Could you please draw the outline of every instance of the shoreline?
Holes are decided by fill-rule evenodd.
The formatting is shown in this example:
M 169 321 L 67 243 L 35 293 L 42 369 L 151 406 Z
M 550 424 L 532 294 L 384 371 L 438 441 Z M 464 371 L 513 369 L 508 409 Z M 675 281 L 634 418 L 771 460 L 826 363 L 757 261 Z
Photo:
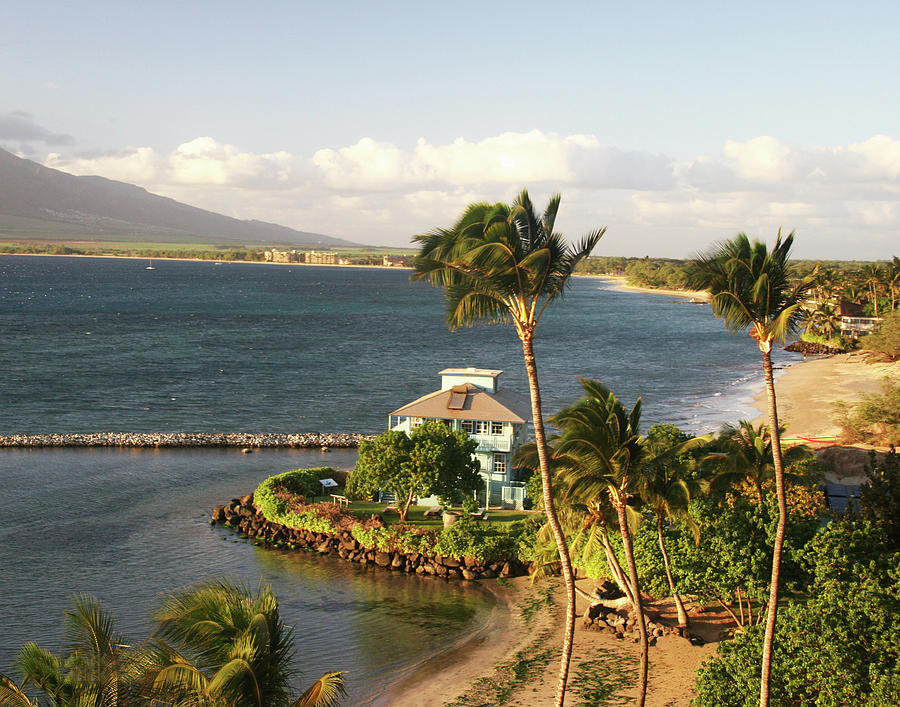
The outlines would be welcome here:
M 189 262 L 223 264 L 251 264 L 285 266 L 372 269 L 401 270 L 411 270 L 411 267 L 398 265 L 388 266 L 373 264 L 332 264 L 276 262 L 261 260 L 226 260 L 206 258 L 176 257 L 129 255 L 97 254 L 77 254 L 33 253 L 6 253 L 0 252 L 0 256 L 50 257 L 57 258 L 88 258 L 142 260 L 155 260 L 163 262 Z
M 411 666 L 408 672 L 390 685 L 371 703 L 372 707 L 388 707 L 392 705 L 415 704 L 419 707 L 440 707 L 457 696 L 469 685 L 476 681 L 486 669 L 491 669 L 498 660 L 513 652 L 521 640 L 515 609 L 517 601 L 530 581 L 526 576 L 512 580 L 504 587 L 495 581 L 481 583 L 482 587 L 493 595 L 496 602 L 486 623 L 474 633 L 465 635 L 438 652 Z
M 862 354 L 852 352 L 826 356 L 799 361 L 776 372 L 775 391 L 780 425 L 787 427 L 784 442 L 802 442 L 822 445 L 837 444 L 841 428 L 832 418 L 832 405 L 838 401 L 855 402 L 865 394 L 880 393 L 885 378 L 900 382 L 900 363 L 866 363 Z M 764 386 L 755 396 L 752 404 L 761 414 L 753 420 L 754 424 L 767 422 L 767 395 Z
M 709 302 L 710 298 L 709 293 L 705 291 L 683 290 L 678 290 L 658 288 L 641 287 L 627 284 L 627 278 L 623 276 L 613 275 L 584 275 L 583 277 L 593 277 L 593 278 L 610 280 L 615 282 L 613 289 L 617 291 L 662 295 L 673 297 L 686 298 L 704 303 Z

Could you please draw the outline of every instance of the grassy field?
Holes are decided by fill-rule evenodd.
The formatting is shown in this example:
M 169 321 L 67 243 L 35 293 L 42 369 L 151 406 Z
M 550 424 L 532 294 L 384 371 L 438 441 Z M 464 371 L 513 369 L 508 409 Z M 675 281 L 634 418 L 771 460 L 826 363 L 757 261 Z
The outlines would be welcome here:
M 351 501 L 349 511 L 355 516 L 361 519 L 365 519 L 374 514 L 381 514 L 387 526 L 399 523 L 399 515 L 392 512 L 384 513 L 387 504 L 357 501 Z M 430 506 L 412 506 L 408 516 L 408 522 L 414 525 L 434 529 L 439 529 L 443 527 L 441 515 L 426 518 L 424 514 Z M 509 523 L 527 518 L 535 512 L 510 510 L 490 510 L 488 514 L 488 522 Z M 328 496 L 319 496 L 311 500 L 317 503 L 330 503 L 332 499 Z

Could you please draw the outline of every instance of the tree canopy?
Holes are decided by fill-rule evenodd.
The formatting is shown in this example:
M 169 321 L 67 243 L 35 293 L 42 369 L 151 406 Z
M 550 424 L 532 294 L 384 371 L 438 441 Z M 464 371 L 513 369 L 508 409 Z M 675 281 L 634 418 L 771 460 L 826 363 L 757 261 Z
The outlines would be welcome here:
M 348 493 L 355 496 L 371 496 L 382 488 L 394 492 L 402 520 L 406 520 L 409 509 L 416 497 L 435 495 L 448 502 L 456 501 L 461 495 L 473 492 L 482 485 L 478 462 L 473 456 L 478 444 L 463 431 L 451 429 L 441 421 L 428 420 L 408 435 L 402 431 L 388 431 L 371 440 L 361 444 L 357 463 L 348 480 Z

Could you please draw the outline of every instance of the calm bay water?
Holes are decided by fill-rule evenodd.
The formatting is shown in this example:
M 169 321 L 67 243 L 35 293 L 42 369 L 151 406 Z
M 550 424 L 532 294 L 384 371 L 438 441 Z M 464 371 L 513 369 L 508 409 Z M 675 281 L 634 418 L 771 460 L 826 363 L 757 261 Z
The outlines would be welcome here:
M 140 260 L 0 256 L 0 434 L 111 431 L 381 431 L 391 410 L 438 387 L 437 371 L 453 365 L 504 369 L 502 384 L 528 394 L 519 345 L 511 327 L 493 326 L 448 332 L 440 291 L 409 281 L 408 271 L 158 261 L 152 271 Z M 56 646 L 68 595 L 78 590 L 97 595 L 119 617 L 122 630 L 138 639 L 146 633 L 147 610 L 161 592 L 217 575 L 273 583 L 287 621 L 295 625 L 300 666 L 310 680 L 328 669 L 348 669 L 352 704 L 363 703 L 421 660 L 449 645 L 460 634 L 484 629 L 495 604 L 482 588 L 377 572 L 330 559 L 260 550 L 206 524 L 210 507 L 248 491 L 269 474 L 308 465 L 352 466 L 356 453 L 277 450 L 242 456 L 233 450 L 63 450 L 0 450 L 0 672 L 10 672 L 18 647 L 28 639 Z M 666 297 L 613 291 L 606 280 L 578 278 L 563 303 L 547 311 L 536 346 L 546 414 L 579 397 L 578 376 L 599 378 L 629 404 L 642 394 L 645 423 L 670 422 L 697 433 L 755 413 L 748 401 L 761 386 L 756 349 L 746 337 L 728 335 L 706 306 Z

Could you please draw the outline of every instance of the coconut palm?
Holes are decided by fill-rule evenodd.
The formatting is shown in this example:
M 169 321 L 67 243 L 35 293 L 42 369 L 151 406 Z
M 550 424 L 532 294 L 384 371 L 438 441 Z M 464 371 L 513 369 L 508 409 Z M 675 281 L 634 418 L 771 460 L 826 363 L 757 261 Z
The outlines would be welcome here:
M 248 588 L 221 580 L 169 594 L 155 617 L 159 627 L 145 654 L 145 667 L 152 680 L 152 695 L 158 702 L 177 706 L 233 704 L 261 707 L 276 707 L 280 705 L 295 707 L 331 707 L 344 694 L 342 672 L 326 673 L 296 701 L 289 698 L 290 665 L 293 655 L 293 632 L 282 623 L 279 613 L 277 599 L 267 585 L 254 594 Z
M 414 279 L 423 279 L 444 289 L 447 306 L 447 322 L 451 329 L 482 323 L 512 322 L 521 342 L 529 386 L 533 423 L 542 480 L 544 508 L 558 548 L 562 572 L 567 591 L 566 624 L 560 667 L 556 705 L 563 705 L 574 634 L 575 610 L 574 580 L 565 537 L 555 511 L 542 411 L 537 366 L 533 346 L 537 326 L 548 305 L 562 296 L 570 276 L 578 262 L 590 254 L 606 230 L 601 229 L 588 234 L 573 248 L 562 236 L 553 229 L 561 198 L 557 193 L 539 218 L 525 189 L 511 205 L 480 203 L 471 204 L 455 224 L 414 238 L 421 248 L 415 262 Z
M 885 281 L 889 289 L 891 300 L 891 308 L 892 312 L 896 308 L 897 292 L 900 291 L 900 258 L 894 255 L 892 261 L 886 265 Z
M 0 706 L 23 707 L 42 704 L 30 700 L 24 691 L 30 686 L 44 694 L 52 707 L 122 707 L 140 704 L 138 684 L 134 668 L 133 652 L 116 632 L 113 619 L 95 598 L 80 594 L 73 597 L 71 609 L 65 613 L 65 633 L 68 653 L 63 656 L 58 656 L 32 642 L 24 644 L 17 660 L 23 679 L 20 686 L 6 676 L 0 676 Z
M 586 395 L 554 416 L 551 421 L 562 431 L 555 453 L 566 461 L 559 471 L 569 499 L 579 499 L 588 506 L 602 495 L 607 495 L 616 512 L 628 568 L 634 609 L 640 634 L 641 653 L 638 706 L 645 704 L 648 677 L 648 639 L 633 548 L 631 525 L 636 525 L 641 516 L 630 507 L 638 501 L 642 482 L 640 468 L 645 450 L 644 441 L 638 432 L 641 410 L 640 398 L 629 414 L 611 391 L 597 380 L 579 379 Z
M 642 468 L 641 496 L 645 504 L 652 508 L 656 517 L 657 537 L 672 597 L 676 606 L 679 626 L 687 627 L 688 618 L 681 598 L 677 591 L 664 538 L 664 523 L 672 524 L 677 518 L 698 538 L 699 528 L 688 512 L 691 497 L 699 491 L 701 485 L 687 474 L 688 454 L 705 446 L 712 440 L 712 436 L 691 437 L 682 433 L 671 425 L 653 425 L 645 442 L 645 452 Z
M 754 488 L 759 505 L 764 503 L 764 483 L 775 478 L 772 439 L 768 426 L 764 423 L 755 426 L 749 420 L 740 420 L 737 425 L 724 425 L 719 434 L 719 442 L 724 451 L 711 453 L 705 457 L 704 463 L 715 472 L 709 482 L 714 490 L 721 490 L 738 483 L 749 482 Z M 798 445 L 782 451 L 783 463 L 789 464 L 806 456 L 809 450 L 805 445 Z M 789 481 L 801 481 L 804 477 L 785 470 L 784 478 Z M 786 428 L 782 427 L 779 433 L 783 433 Z
M 862 267 L 863 285 L 869 288 L 874 308 L 874 316 L 878 317 L 878 290 L 882 283 L 884 277 L 884 273 L 881 267 L 878 263 L 870 263 Z
M 755 240 L 752 244 L 743 232 L 731 240 L 721 242 L 705 253 L 699 255 L 690 263 L 689 280 L 694 289 L 709 290 L 714 314 L 723 319 L 725 326 L 732 331 L 747 331 L 756 342 L 761 353 L 767 396 L 769 427 L 772 434 L 773 462 L 779 516 L 774 543 L 768 614 L 762 654 L 760 705 L 766 707 L 769 701 L 769 682 L 779 586 L 781 557 L 787 514 L 783 466 L 771 356 L 773 342 L 782 343 L 797 331 L 802 317 L 801 304 L 814 282 L 817 274 L 815 270 L 794 284 L 789 281 L 788 263 L 793 237 L 793 232 L 782 241 L 780 229 L 774 246 L 770 252 L 764 243 Z
M 557 473 L 566 466 L 567 460 L 557 452 L 559 435 L 550 435 L 547 441 L 551 474 L 554 480 L 555 493 L 566 502 L 557 507 L 557 514 L 569 542 L 570 554 L 585 564 L 591 564 L 599 553 L 603 553 L 611 575 L 628 599 L 629 603 L 633 603 L 633 593 L 627 575 L 623 572 L 609 538 L 608 529 L 618 525 L 618 517 L 606 493 L 587 499 L 582 499 L 568 487 L 565 475 Z M 552 569 L 559 570 L 559 555 L 550 526 L 546 523 L 538 530 L 534 576 L 540 576 Z M 539 465 L 536 443 L 530 442 L 519 446 L 514 457 L 514 464 L 539 473 Z M 576 593 L 589 601 L 595 598 L 576 587 Z

